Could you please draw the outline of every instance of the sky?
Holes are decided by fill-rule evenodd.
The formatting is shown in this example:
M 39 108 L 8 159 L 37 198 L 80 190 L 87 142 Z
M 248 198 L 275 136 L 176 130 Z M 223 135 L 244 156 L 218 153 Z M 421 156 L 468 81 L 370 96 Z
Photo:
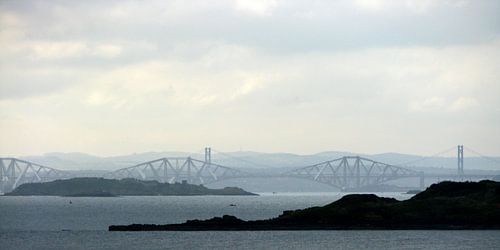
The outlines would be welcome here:
M 16 1 L 2 0 L 0 6 L 0 156 L 34 155 L 49 152 L 82 152 L 105 156 L 153 151 L 176 151 L 201 152 L 206 145 L 220 151 L 243 150 L 308 154 L 325 151 L 346 151 L 362 153 L 396 152 L 429 155 L 460 144 L 487 155 L 500 155 L 500 8 L 500 1 L 361 0 L 313 1 L 250 0 L 232 1 Z

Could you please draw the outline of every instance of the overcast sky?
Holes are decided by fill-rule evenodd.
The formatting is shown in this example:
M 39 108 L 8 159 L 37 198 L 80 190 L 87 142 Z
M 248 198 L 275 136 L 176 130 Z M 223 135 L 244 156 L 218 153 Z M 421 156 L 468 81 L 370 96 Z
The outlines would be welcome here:
M 500 1 L 429 1 L 425 0 L 305 1 L 119 1 L 0 1 L 0 155 L 31 155 L 54 151 L 67 152 L 77 151 L 105 156 L 150 151 L 178 151 L 199 152 L 208 145 L 220 151 L 249 150 L 267 152 L 288 152 L 304 154 L 333 150 L 367 153 L 396 152 L 429 155 L 461 143 L 484 154 L 500 156 Z

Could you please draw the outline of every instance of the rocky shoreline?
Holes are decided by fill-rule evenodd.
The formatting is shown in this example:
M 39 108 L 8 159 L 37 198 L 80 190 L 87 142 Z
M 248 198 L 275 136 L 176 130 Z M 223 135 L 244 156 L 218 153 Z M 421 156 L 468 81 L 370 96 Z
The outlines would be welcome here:
M 189 220 L 184 223 L 178 224 L 157 225 L 153 224 L 109 225 L 109 231 L 231 231 L 254 230 L 376 230 L 435 229 L 448 230 L 471 229 L 500 229 L 500 183 L 492 181 L 482 181 L 480 182 L 443 182 L 433 185 L 408 200 L 400 201 L 390 198 L 384 198 L 371 194 L 358 194 L 346 195 L 339 200 L 325 206 L 292 211 L 285 211 L 278 217 L 265 220 L 245 221 L 229 215 L 205 220 Z

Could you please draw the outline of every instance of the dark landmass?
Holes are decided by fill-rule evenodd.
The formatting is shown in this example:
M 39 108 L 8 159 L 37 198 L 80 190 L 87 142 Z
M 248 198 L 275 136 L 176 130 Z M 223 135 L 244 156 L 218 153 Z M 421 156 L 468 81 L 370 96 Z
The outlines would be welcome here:
M 381 184 L 377 185 L 368 185 L 363 187 L 357 188 L 352 188 L 343 190 L 343 191 L 348 192 L 406 192 L 412 189 L 411 187 L 403 187 L 395 185 L 384 184 Z
M 480 182 L 443 182 L 433 185 L 408 200 L 401 201 L 391 198 L 382 198 L 372 194 L 358 194 L 346 195 L 339 200 L 322 207 L 313 207 L 301 210 L 285 211 L 280 217 L 264 220 L 244 221 L 232 216 L 227 215 L 206 220 L 190 220 L 181 224 L 159 225 L 150 224 L 114 225 L 109 227 L 109 231 L 194 231 L 217 230 L 323 230 L 368 229 L 500 229 L 500 183 L 492 181 L 482 181 Z
M 172 184 L 166 183 L 160 183 L 156 181 L 142 181 L 135 179 L 125 179 L 119 180 L 89 177 L 87 178 L 77 178 L 41 183 L 27 183 L 21 185 L 11 192 L 4 194 L 8 196 L 30 196 L 34 195 L 47 196 L 94 196 L 99 197 L 122 196 L 139 196 L 172 195 L 257 195 L 236 187 L 228 187 L 221 189 L 209 189 L 202 185 L 193 185 L 185 183 L 176 183 Z
M 63 196 L 65 197 L 117 197 L 119 196 L 108 192 L 98 191 L 95 192 L 87 193 L 79 193 L 68 195 Z
M 409 190 L 405 193 L 408 194 L 417 194 L 421 192 L 421 190 Z

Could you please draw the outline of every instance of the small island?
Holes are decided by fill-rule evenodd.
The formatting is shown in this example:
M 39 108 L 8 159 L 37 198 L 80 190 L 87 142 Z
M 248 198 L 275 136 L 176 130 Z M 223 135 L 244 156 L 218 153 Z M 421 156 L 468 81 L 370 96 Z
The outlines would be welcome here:
M 27 183 L 21 185 L 11 192 L 4 195 L 9 196 L 57 196 L 80 197 L 105 197 L 128 196 L 177 196 L 200 195 L 257 195 L 236 187 L 228 187 L 221 189 L 210 189 L 202 185 L 193 185 L 185 182 L 179 183 L 161 183 L 157 181 L 143 181 L 135 179 L 122 179 L 120 180 L 88 177 L 86 178 L 77 178 L 41 183 Z
M 156 225 L 152 224 L 114 225 L 108 227 L 110 231 L 197 231 L 220 230 L 334 230 L 359 229 L 500 229 L 500 183 L 492 181 L 470 182 L 447 182 L 432 185 L 424 191 L 417 194 L 408 200 L 401 201 L 391 198 L 384 198 L 371 194 L 357 194 L 347 195 L 332 203 L 322 207 L 313 207 L 305 209 L 285 212 L 276 218 L 264 220 L 246 221 L 227 215 L 206 220 L 190 220 L 181 224 Z
M 64 197 L 117 197 L 119 196 L 108 192 L 98 191 L 93 191 L 95 192 L 87 193 L 77 193 L 68 195 L 64 195 Z

